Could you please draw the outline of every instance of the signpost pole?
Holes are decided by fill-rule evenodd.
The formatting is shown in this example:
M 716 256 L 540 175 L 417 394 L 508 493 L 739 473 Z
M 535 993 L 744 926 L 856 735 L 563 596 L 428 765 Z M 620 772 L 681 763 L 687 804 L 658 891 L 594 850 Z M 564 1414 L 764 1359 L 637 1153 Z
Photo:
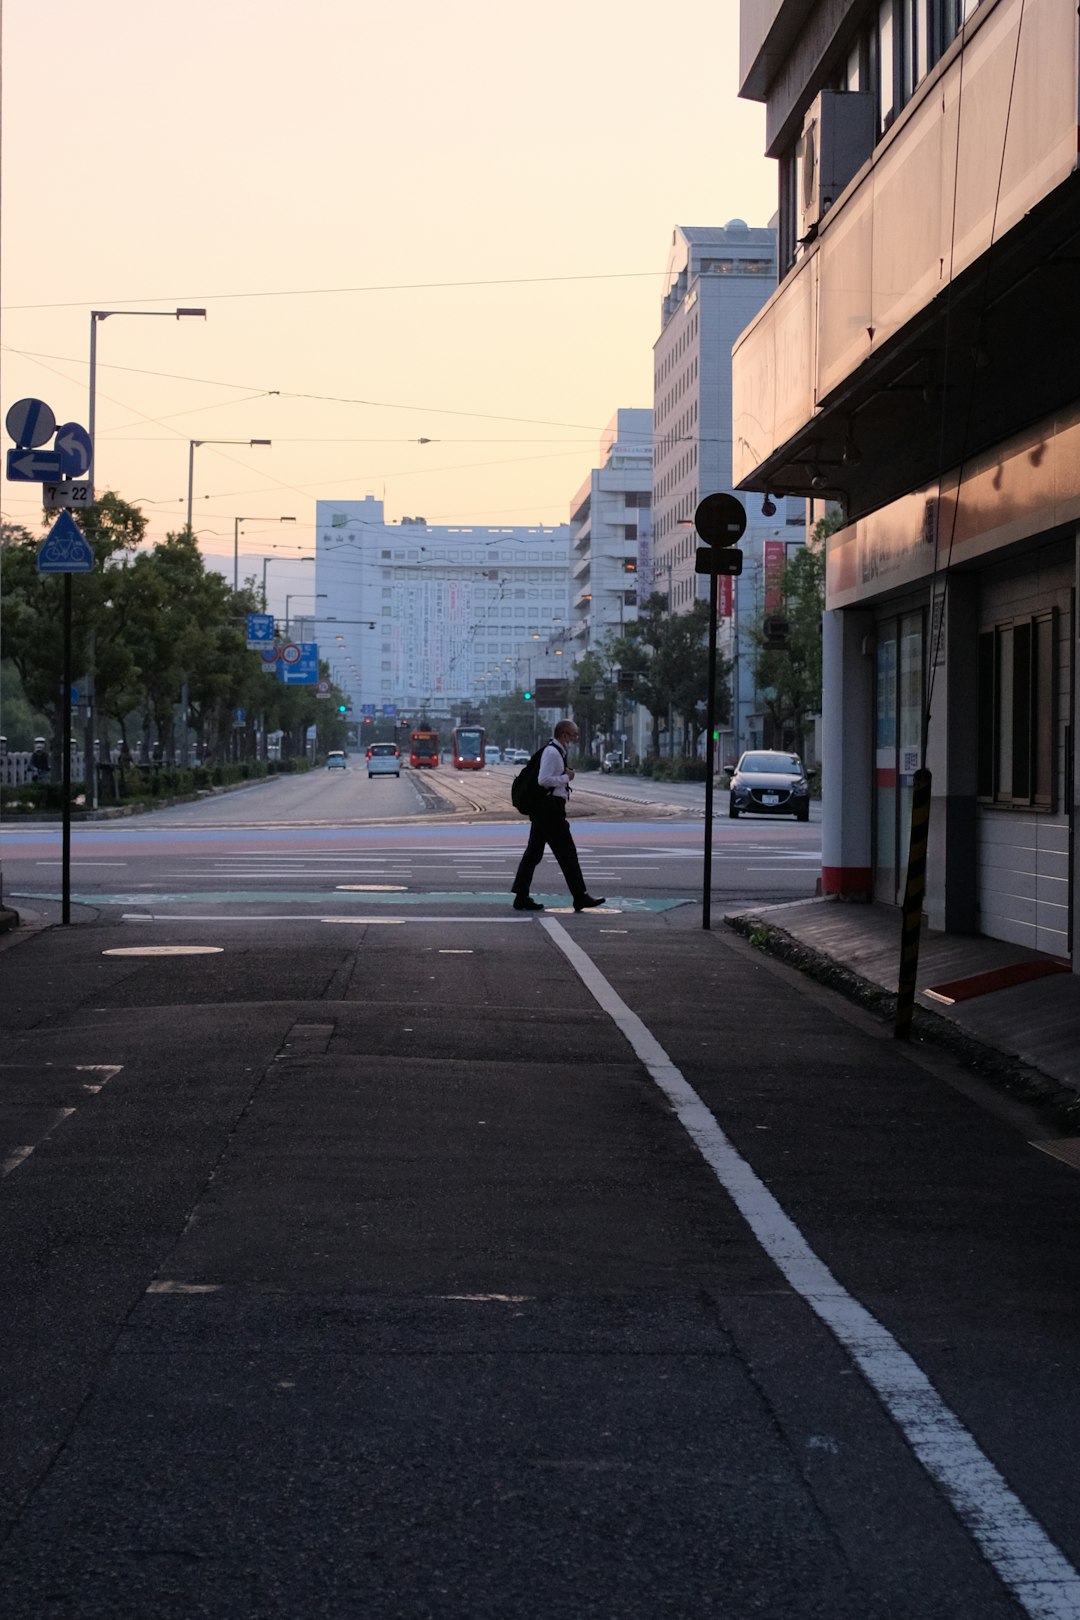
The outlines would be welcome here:
M 711 929 L 711 885 L 713 833 L 715 694 L 716 676 L 718 620 L 718 577 L 709 575 L 710 601 L 706 719 L 707 736 L 706 747 L 706 772 L 702 925 L 705 930 Z
M 736 547 L 746 528 L 746 513 L 738 499 L 730 494 L 719 492 L 704 497 L 695 510 L 693 527 L 709 549 L 697 551 L 694 572 L 707 575 L 709 582 L 709 616 L 706 715 L 706 773 L 702 920 L 703 930 L 711 928 L 711 892 L 715 747 L 717 638 L 718 626 L 718 578 L 722 575 L 736 577 L 741 573 L 743 557 Z
M 72 574 L 66 571 L 63 576 L 63 724 L 62 787 L 62 925 L 69 925 L 71 918 L 70 885 L 71 829 L 71 739 L 72 635 Z

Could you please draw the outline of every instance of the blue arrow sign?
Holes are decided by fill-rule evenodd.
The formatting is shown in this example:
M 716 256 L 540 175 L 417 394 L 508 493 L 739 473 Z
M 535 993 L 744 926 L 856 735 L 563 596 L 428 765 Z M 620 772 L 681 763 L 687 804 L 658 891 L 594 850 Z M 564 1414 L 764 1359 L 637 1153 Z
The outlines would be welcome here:
M 92 460 L 92 442 L 88 431 L 75 421 L 61 425 L 56 434 L 55 446 L 61 457 L 63 478 L 80 478 L 88 471 Z
M 51 482 L 59 481 L 61 476 L 62 458 L 59 452 L 25 448 L 7 451 L 7 478 L 12 481 Z
M 259 650 L 274 643 L 274 617 L 270 614 L 247 614 L 247 631 L 246 642 L 249 650 Z
M 94 559 L 92 549 L 68 511 L 63 511 L 39 547 L 37 553 L 37 573 L 44 574 L 83 573 L 93 571 Z
M 291 663 L 278 661 L 278 679 L 286 685 L 302 684 L 315 685 L 318 680 L 318 645 L 314 643 L 298 643 L 300 657 Z
M 55 430 L 55 416 L 51 408 L 43 401 L 33 398 L 16 401 L 9 409 L 4 421 L 9 435 L 20 449 L 38 447 L 48 442 Z

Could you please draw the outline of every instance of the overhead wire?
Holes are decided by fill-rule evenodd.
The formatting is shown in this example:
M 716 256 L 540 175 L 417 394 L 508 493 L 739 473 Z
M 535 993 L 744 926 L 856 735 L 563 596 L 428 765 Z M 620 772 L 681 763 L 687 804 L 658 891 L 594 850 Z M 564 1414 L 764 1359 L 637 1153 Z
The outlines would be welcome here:
M 270 289 L 242 292 L 210 293 L 190 293 L 163 295 L 129 295 L 98 299 L 92 302 L 84 299 L 59 302 L 6 305 L 0 307 L 9 312 L 73 308 L 95 308 L 102 304 L 141 303 L 178 303 L 196 299 L 210 302 L 283 297 L 311 297 L 386 292 L 464 289 L 503 286 L 519 286 L 653 278 L 666 275 L 667 271 L 652 270 L 643 272 L 588 273 L 563 275 L 457 280 L 405 283 L 366 284 L 344 287 Z

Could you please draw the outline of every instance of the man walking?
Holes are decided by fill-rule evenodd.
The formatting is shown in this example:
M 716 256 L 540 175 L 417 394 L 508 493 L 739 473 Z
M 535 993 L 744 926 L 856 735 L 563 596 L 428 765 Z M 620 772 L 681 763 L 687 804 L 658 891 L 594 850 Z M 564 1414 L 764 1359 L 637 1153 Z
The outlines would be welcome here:
M 542 792 L 536 808 L 530 815 L 530 836 L 513 882 L 514 910 L 540 910 L 544 907 L 530 896 L 532 878 L 547 845 L 557 860 L 569 887 L 575 912 L 603 905 L 605 899 L 592 897 L 587 893 L 567 815 L 567 804 L 574 772 L 567 762 L 567 751 L 579 738 L 578 728 L 572 720 L 562 720 L 556 725 L 553 736 L 544 748 L 539 765 L 538 784 Z

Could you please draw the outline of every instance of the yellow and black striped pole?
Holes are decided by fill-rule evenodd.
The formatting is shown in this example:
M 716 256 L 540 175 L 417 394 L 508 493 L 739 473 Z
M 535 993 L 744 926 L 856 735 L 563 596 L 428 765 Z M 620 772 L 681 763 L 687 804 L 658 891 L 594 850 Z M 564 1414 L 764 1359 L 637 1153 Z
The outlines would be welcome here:
M 909 855 L 902 918 L 901 955 L 894 1032 L 895 1039 L 909 1040 L 914 1007 L 923 906 L 925 894 L 926 862 L 932 779 L 931 772 L 923 768 L 914 772 L 911 817 Z

